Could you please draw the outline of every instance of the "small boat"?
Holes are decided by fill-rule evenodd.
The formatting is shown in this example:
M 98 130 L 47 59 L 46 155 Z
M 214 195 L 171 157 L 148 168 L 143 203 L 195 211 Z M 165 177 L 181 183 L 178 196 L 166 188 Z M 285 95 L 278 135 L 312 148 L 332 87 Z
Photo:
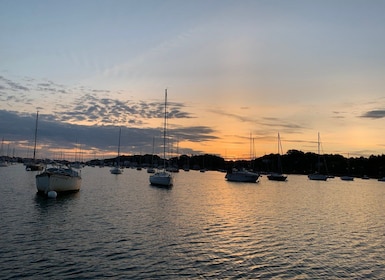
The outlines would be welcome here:
M 325 181 L 329 178 L 331 178 L 327 175 L 323 174 L 320 173 L 320 165 L 321 167 L 320 160 L 320 135 L 318 132 L 318 164 L 317 162 L 318 171 L 312 174 L 309 174 L 308 177 L 310 180 Z
M 118 166 L 116 166 L 112 168 L 111 167 L 110 172 L 112 174 L 116 174 L 114 175 L 122 174 L 122 169 Z
M 354 179 L 354 177 L 352 176 L 344 175 L 346 176 L 341 176 L 340 179 L 344 181 L 353 181 Z
M 164 171 L 159 171 L 150 176 L 150 181 L 151 185 L 160 186 L 169 187 L 173 185 L 173 179 L 172 175 L 168 172 L 163 170 Z
M 278 181 L 286 181 L 287 177 L 287 176 L 282 174 L 282 168 L 281 157 L 282 147 L 280 138 L 280 134 L 278 132 L 278 168 L 280 171 L 279 173 L 277 172 L 272 173 L 267 176 L 269 180 Z
M 51 191 L 55 191 L 56 193 L 71 192 L 76 192 L 80 190 L 81 184 L 82 179 L 79 172 L 74 170 L 69 167 L 60 166 L 56 167 L 47 168 L 41 173 L 36 175 L 36 184 L 38 192 L 41 193 L 47 194 Z
M 272 173 L 268 175 L 267 176 L 269 180 L 278 181 L 286 181 L 287 177 L 288 176 L 281 174 L 283 173 Z
M 114 166 L 111 170 L 110 168 L 110 173 L 112 174 L 119 175 L 117 174 L 122 174 L 122 170 L 120 166 L 120 147 L 121 131 L 121 127 L 119 130 L 119 135 L 118 148 L 118 152 L 116 166 Z
M 260 175 L 257 173 L 251 172 L 244 169 L 240 169 L 240 170 L 232 168 L 229 172 L 226 173 L 225 178 L 228 180 L 226 181 L 237 182 L 251 182 L 255 183 L 258 179 Z
M 340 179 L 344 181 L 354 181 L 354 177 L 350 175 L 342 175 L 344 176 L 340 176 Z M 347 166 L 348 174 L 350 174 L 350 164 L 349 155 L 348 153 Z
M 148 167 L 147 169 L 147 173 L 155 173 L 155 169 L 152 167 Z
M 147 173 L 153 174 L 154 172 L 155 174 L 155 168 L 153 167 L 154 165 L 153 161 L 154 155 L 155 139 L 155 137 L 153 137 L 152 151 L 151 162 L 151 167 L 150 165 L 147 169 Z
M 149 180 L 151 185 L 153 185 L 163 187 L 171 187 L 173 184 L 173 178 L 171 174 L 172 173 L 167 172 L 166 169 L 166 142 L 167 120 L 167 88 L 165 91 L 165 96 L 164 115 L 164 119 L 163 140 L 163 170 L 157 172 L 152 175 L 150 175 Z
M 329 178 L 327 175 L 322 174 L 315 172 L 317 173 L 309 174 L 308 177 L 310 180 L 325 181 Z
M 378 181 L 385 182 L 385 177 L 382 177 L 378 179 Z

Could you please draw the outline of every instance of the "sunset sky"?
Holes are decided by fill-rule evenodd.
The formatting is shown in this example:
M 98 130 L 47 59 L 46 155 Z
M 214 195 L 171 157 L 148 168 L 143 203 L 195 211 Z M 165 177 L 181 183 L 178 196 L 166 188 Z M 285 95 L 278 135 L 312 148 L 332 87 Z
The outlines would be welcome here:
M 119 128 L 122 127 L 121 154 L 143 154 L 152 152 L 154 138 L 156 154 L 160 152 L 163 119 L 164 91 L 168 89 L 170 150 L 171 154 L 215 154 L 230 159 L 246 158 L 277 152 L 277 133 L 281 136 L 283 151 L 297 149 L 306 152 L 317 152 L 317 132 L 321 135 L 323 152 L 354 156 L 366 156 L 385 153 L 385 135 L 383 131 L 385 123 L 385 1 L 325 0 L 320 1 L 254 0 L 197 0 L 191 1 L 169 0 L 109 0 L 0 0 L 0 138 L 4 139 L 3 155 L 14 149 L 17 156 L 30 156 L 34 131 L 36 111 L 39 110 L 38 157 L 70 157 L 70 150 L 81 150 L 89 158 L 116 154 Z

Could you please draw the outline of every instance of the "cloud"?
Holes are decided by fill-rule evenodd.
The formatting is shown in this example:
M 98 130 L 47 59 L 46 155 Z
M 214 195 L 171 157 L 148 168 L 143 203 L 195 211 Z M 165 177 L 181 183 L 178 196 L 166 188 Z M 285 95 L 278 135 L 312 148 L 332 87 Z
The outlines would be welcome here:
M 53 149 L 68 149 L 75 148 L 78 144 L 82 144 L 82 149 L 87 150 L 107 151 L 116 149 L 118 130 L 118 126 L 112 125 L 95 125 L 91 126 L 87 125 L 72 124 L 64 121 L 58 121 L 57 115 L 39 113 L 38 134 L 38 146 L 44 145 L 46 154 Z M 14 111 L 0 110 L 0 129 L 3 138 L 13 143 L 24 142 L 28 142 L 30 147 L 32 147 L 35 125 L 36 113 L 22 113 Z M 159 128 L 127 127 L 122 125 L 122 140 L 121 149 L 122 153 L 152 153 L 152 140 L 155 136 L 160 139 L 161 135 Z M 193 142 L 202 142 L 211 140 L 217 137 L 212 135 L 215 131 L 208 127 L 202 126 L 193 126 L 195 127 L 171 128 L 168 134 L 172 141 L 177 141 L 181 140 Z M 83 117 L 77 113 L 68 112 L 66 118 L 82 120 Z M 25 157 L 27 152 L 24 148 L 16 147 Z M 189 153 L 200 152 L 189 149 Z
M 370 111 L 369 111 L 365 113 L 360 117 L 365 118 L 377 119 L 385 117 L 385 110 L 372 110 Z

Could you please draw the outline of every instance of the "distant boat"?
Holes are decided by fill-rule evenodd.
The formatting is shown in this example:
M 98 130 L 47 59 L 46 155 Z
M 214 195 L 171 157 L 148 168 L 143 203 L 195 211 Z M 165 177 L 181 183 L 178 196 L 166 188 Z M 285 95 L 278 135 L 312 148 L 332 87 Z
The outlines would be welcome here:
M 33 157 L 32 161 L 29 162 L 25 164 L 26 168 L 25 166 L 26 171 L 40 171 L 44 169 L 44 165 L 41 163 L 36 162 L 36 150 L 37 138 L 38 120 L 38 112 L 37 110 L 35 126 L 34 141 L 34 146 Z
M 340 179 L 344 181 L 354 181 L 354 177 L 349 175 L 344 175 L 345 176 L 340 176 Z M 348 160 L 347 158 L 348 166 L 348 174 L 350 173 L 350 167 L 349 154 L 348 156 Z
M 346 176 L 341 176 L 340 179 L 346 181 L 353 181 L 354 179 L 354 177 L 353 176 L 345 175 Z
M 58 167 L 46 168 L 43 172 L 35 176 L 36 178 L 36 184 L 38 192 L 41 193 L 47 194 L 51 191 L 55 191 L 56 193 L 71 192 L 75 192 L 79 191 L 81 187 L 81 183 L 82 179 L 79 172 L 67 167 L 60 166 Z
M 8 166 L 8 162 L 6 161 L 4 156 L 3 155 L 3 151 L 4 137 L 2 140 L 0 154 L 1 158 L 0 159 L 0 167 L 6 167 Z
M 251 182 L 255 183 L 258 179 L 260 175 L 257 173 L 251 172 L 244 169 L 234 169 L 235 168 L 232 169 L 226 173 L 225 178 L 228 180 L 226 181 L 237 182 Z
M 320 171 L 320 135 L 318 132 L 318 161 L 317 163 L 318 171 L 312 174 L 309 174 L 308 177 L 311 180 L 325 181 L 330 177 L 327 175 L 321 174 Z
M 155 137 L 153 137 L 152 152 L 151 162 L 151 166 L 147 168 L 147 173 L 151 173 L 151 174 L 155 173 L 155 170 L 153 166 L 154 166 L 153 160 L 154 156 L 155 139 Z
M 117 174 L 122 174 L 122 170 L 120 166 L 120 146 L 121 132 L 121 128 L 119 128 L 119 133 L 118 150 L 117 161 L 115 166 L 111 169 L 110 168 L 110 173 L 112 174 L 119 175 Z
M 167 120 L 167 88 L 165 91 L 164 118 L 163 139 L 163 170 L 157 172 L 149 177 L 150 184 L 153 185 L 165 187 L 171 187 L 173 184 L 173 178 L 171 174 L 172 173 L 167 172 L 166 169 L 166 140 Z
M 280 134 L 278 132 L 278 168 L 279 172 L 275 172 L 271 173 L 267 176 L 269 180 L 278 181 L 286 181 L 287 177 L 287 176 L 282 174 L 282 168 L 281 157 L 282 147 L 280 138 Z

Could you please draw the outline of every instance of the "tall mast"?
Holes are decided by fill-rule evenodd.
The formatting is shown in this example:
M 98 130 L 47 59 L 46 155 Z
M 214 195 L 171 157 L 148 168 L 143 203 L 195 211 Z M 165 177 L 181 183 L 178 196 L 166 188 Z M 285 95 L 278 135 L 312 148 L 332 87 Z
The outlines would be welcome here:
M 318 172 L 320 172 L 320 134 L 318 131 Z
M 164 123 L 163 140 L 163 145 L 164 163 L 164 170 L 166 167 L 166 135 L 167 117 L 167 89 L 165 89 L 165 104 L 164 109 L 165 107 L 164 116 Z
M 38 112 L 37 110 L 36 119 L 35 128 L 34 143 L 34 149 L 33 156 L 33 160 L 35 160 L 36 150 L 37 135 L 38 121 Z
M 118 168 L 120 165 L 120 148 L 121 134 L 121 126 L 119 129 L 119 133 L 118 148 L 118 160 L 117 158 Z

